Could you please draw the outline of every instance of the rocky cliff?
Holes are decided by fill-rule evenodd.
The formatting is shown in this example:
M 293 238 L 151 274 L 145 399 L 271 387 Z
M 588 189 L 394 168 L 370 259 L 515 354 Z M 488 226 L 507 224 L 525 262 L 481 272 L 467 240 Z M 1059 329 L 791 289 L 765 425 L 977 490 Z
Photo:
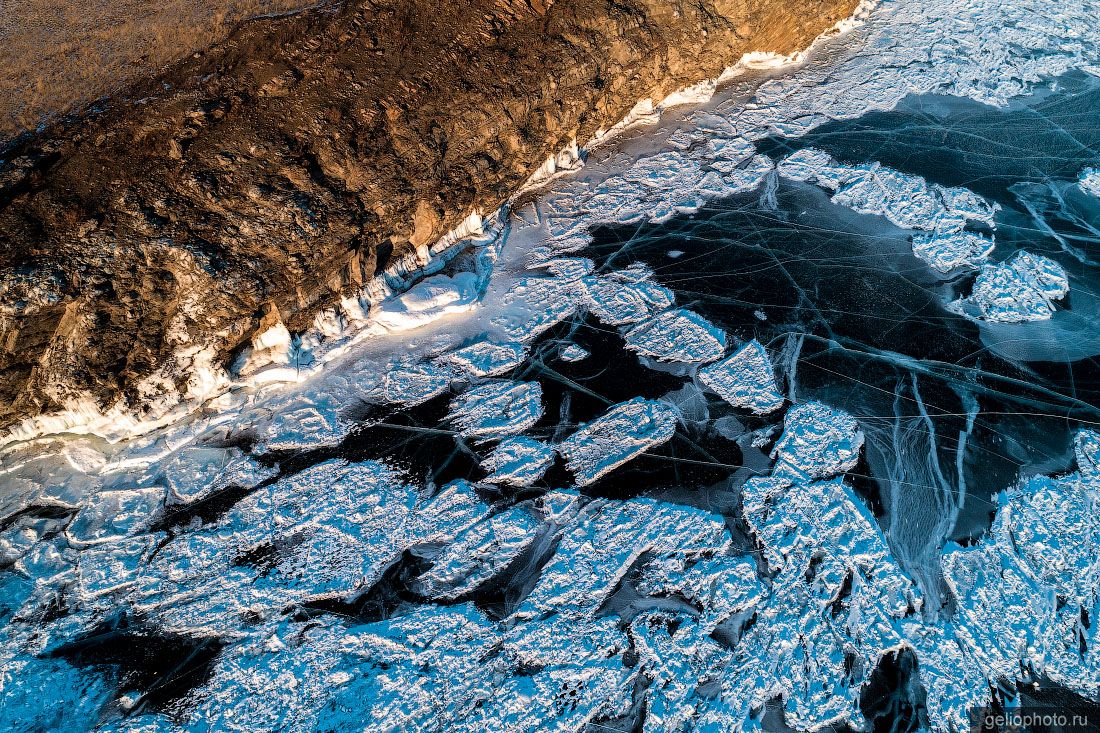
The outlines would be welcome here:
M 0 429 L 88 395 L 104 408 L 120 402 L 136 407 L 159 393 L 187 392 L 188 360 L 204 347 L 224 363 L 261 328 L 281 319 L 291 331 L 306 328 L 318 312 L 395 260 L 451 230 L 474 209 L 494 210 L 554 152 L 620 120 L 640 98 L 659 99 L 684 85 L 715 76 L 749 50 L 792 52 L 853 11 L 855 0 L 351 0 L 342 4 L 243 24 L 228 40 L 107 102 L 0 151 Z

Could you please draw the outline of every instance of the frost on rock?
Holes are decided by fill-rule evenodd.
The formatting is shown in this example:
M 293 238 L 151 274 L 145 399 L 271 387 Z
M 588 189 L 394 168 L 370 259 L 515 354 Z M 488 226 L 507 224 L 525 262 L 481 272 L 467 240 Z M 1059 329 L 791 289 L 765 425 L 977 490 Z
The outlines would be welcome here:
M 984 264 L 975 282 L 970 296 L 950 304 L 951 309 L 959 313 L 990 322 L 1013 323 L 1046 320 L 1050 319 L 1056 308 L 1053 302 L 1066 296 L 1069 290 L 1068 279 L 1064 269 L 1057 262 L 1045 257 L 1021 251 L 1006 263 Z
M 612 407 L 603 415 L 584 426 L 559 445 L 558 450 L 565 459 L 567 467 L 574 475 L 579 486 L 586 486 L 653 447 L 668 442 L 676 432 L 677 414 L 668 404 L 636 398 Z
M 778 391 L 772 366 L 765 348 L 757 340 L 752 340 L 726 359 L 700 370 L 699 379 L 705 386 L 734 407 L 751 409 L 755 414 L 765 414 L 780 408 L 784 401 Z
M 785 416 L 783 433 L 773 449 L 772 456 L 776 461 L 772 476 L 797 482 L 830 477 L 851 469 L 857 464 L 864 441 L 864 436 L 855 419 L 846 413 L 817 402 L 809 402 L 794 406 Z
M 721 358 L 725 352 L 726 334 L 701 316 L 685 309 L 677 309 L 663 312 L 633 327 L 625 333 L 626 346 L 641 356 L 664 362 L 707 363 Z
M 490 474 L 483 481 L 490 483 L 498 483 L 516 486 L 529 486 L 540 480 L 553 463 L 555 452 L 554 448 L 541 441 L 521 436 L 502 440 L 494 451 L 484 458 L 479 465 Z
M 606 325 L 619 326 L 638 322 L 670 307 L 675 299 L 671 291 L 653 282 L 649 278 L 652 273 L 645 267 L 632 267 L 603 276 L 583 278 L 588 310 Z
M 914 254 L 938 271 L 946 273 L 957 267 L 975 268 L 986 260 L 994 247 L 992 240 L 964 230 L 970 221 L 979 222 L 993 228 L 998 207 L 966 188 L 950 188 L 928 183 L 921 177 L 902 173 L 876 163 L 852 166 L 839 163 L 826 153 L 812 148 L 794 152 L 777 165 L 778 174 L 790 179 L 817 184 L 832 193 L 832 202 L 860 213 L 883 216 L 898 227 L 928 232 L 915 235 L 913 241 Z
M 495 343 L 491 341 L 480 341 L 441 356 L 438 361 L 443 364 L 452 365 L 464 373 L 474 377 L 483 377 L 496 376 L 512 370 L 521 364 L 525 356 L 525 347 L 518 342 Z
M 448 419 L 456 425 L 463 435 L 483 440 L 490 440 L 520 433 L 534 425 L 543 415 L 541 385 L 536 382 L 522 382 L 498 381 L 473 387 L 454 399 Z
M 1084 192 L 1093 196 L 1100 197 L 1100 169 L 1094 168 L 1087 168 L 1080 173 L 1078 184 Z

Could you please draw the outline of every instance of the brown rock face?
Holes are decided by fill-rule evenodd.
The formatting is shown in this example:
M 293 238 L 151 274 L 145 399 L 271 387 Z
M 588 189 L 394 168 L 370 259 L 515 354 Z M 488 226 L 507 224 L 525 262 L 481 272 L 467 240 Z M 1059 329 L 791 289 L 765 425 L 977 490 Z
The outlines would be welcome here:
M 121 399 L 139 405 L 138 384 L 185 348 L 212 342 L 225 360 L 264 322 L 280 317 L 291 331 L 305 328 L 321 308 L 370 279 L 388 261 L 451 230 L 475 207 L 493 211 L 553 152 L 621 119 L 640 98 L 656 98 L 719 72 L 749 50 L 793 52 L 854 9 L 853 0 L 353 0 L 340 6 L 247 24 L 218 47 L 130 90 L 127 99 L 54 127 L 0 154 L 0 429 L 84 392 L 107 406 Z

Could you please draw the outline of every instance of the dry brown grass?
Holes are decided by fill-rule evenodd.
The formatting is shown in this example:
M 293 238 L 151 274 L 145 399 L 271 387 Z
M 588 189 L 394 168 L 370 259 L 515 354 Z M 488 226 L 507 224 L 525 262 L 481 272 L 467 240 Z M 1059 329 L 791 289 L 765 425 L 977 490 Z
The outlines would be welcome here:
M 236 23 L 251 16 L 295 10 L 317 3 L 310 0 L 17 0 L 1 3 L 0 26 L 0 141 L 38 125 L 48 115 L 63 114 L 84 103 L 110 93 L 135 78 L 158 69 L 225 37 Z

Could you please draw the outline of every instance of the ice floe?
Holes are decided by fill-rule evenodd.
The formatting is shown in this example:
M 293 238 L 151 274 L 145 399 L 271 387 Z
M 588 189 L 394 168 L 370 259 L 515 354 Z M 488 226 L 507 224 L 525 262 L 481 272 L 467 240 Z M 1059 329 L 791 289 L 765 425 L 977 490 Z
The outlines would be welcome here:
M 776 460 L 773 476 L 798 481 L 827 478 L 851 469 L 858 461 L 865 438 L 855 419 L 846 413 L 817 402 L 808 402 L 796 405 L 789 410 L 784 420 L 784 431 L 771 453 Z
M 957 312 L 991 322 L 1015 323 L 1050 319 L 1056 310 L 1055 301 L 1064 298 L 1069 291 L 1069 282 L 1064 269 L 1056 262 L 1046 257 L 1021 251 L 1007 262 L 984 265 L 979 273 L 970 296 L 949 305 Z
M 1087 168 L 1080 173 L 1078 184 L 1084 192 L 1094 196 L 1100 197 L 1100 169 L 1094 168 Z
M 724 332 L 701 316 L 687 309 L 676 309 L 662 312 L 634 326 L 625 333 L 626 346 L 641 356 L 664 362 L 707 363 L 720 359 L 725 352 L 726 336 Z
M 621 326 L 641 321 L 672 306 L 675 300 L 671 291 L 649 279 L 652 273 L 643 267 L 631 267 L 597 277 L 587 277 L 583 279 L 587 307 L 601 322 L 613 326 Z
M 500 483 L 518 486 L 528 486 L 540 480 L 553 463 L 555 454 L 554 448 L 541 441 L 521 436 L 503 439 L 493 451 L 480 462 L 481 467 L 490 473 L 484 480 L 490 483 Z
M 499 381 L 476 386 L 456 397 L 452 403 L 449 418 L 465 436 L 486 440 L 518 434 L 533 426 L 543 415 L 541 384 L 534 382 L 521 382 Z
M 574 362 L 581 361 L 589 357 L 590 353 L 585 349 L 576 344 L 569 344 L 559 352 L 559 357 L 565 361 L 570 362 Z
M 863 214 L 882 215 L 898 227 L 928 232 L 914 235 L 913 250 L 915 255 L 940 272 L 948 272 L 958 267 L 974 268 L 986 260 L 995 246 L 992 240 L 963 229 L 972 221 L 992 228 L 998 207 L 969 190 L 929 184 L 922 178 L 897 171 L 876 163 L 851 166 L 839 163 L 824 152 L 810 148 L 793 153 L 778 164 L 777 169 L 780 175 L 793 180 L 815 183 L 831 192 L 833 202 Z
M 440 363 L 452 365 L 470 376 L 481 377 L 498 376 L 515 368 L 524 360 L 525 348 L 523 344 L 515 342 L 495 343 L 491 341 L 480 341 L 448 353 L 439 358 Z
M 747 408 L 758 414 L 766 414 L 781 407 L 784 400 L 778 392 L 773 369 L 766 350 L 759 342 L 754 340 L 745 344 L 730 356 L 720 362 L 701 369 L 699 373 L 699 381 L 708 388 L 734 407 Z
M 584 426 L 564 441 L 558 448 L 580 487 L 591 484 L 609 472 L 653 447 L 667 442 L 674 435 L 677 421 L 674 409 L 663 403 L 636 398 L 612 407 L 603 415 Z

